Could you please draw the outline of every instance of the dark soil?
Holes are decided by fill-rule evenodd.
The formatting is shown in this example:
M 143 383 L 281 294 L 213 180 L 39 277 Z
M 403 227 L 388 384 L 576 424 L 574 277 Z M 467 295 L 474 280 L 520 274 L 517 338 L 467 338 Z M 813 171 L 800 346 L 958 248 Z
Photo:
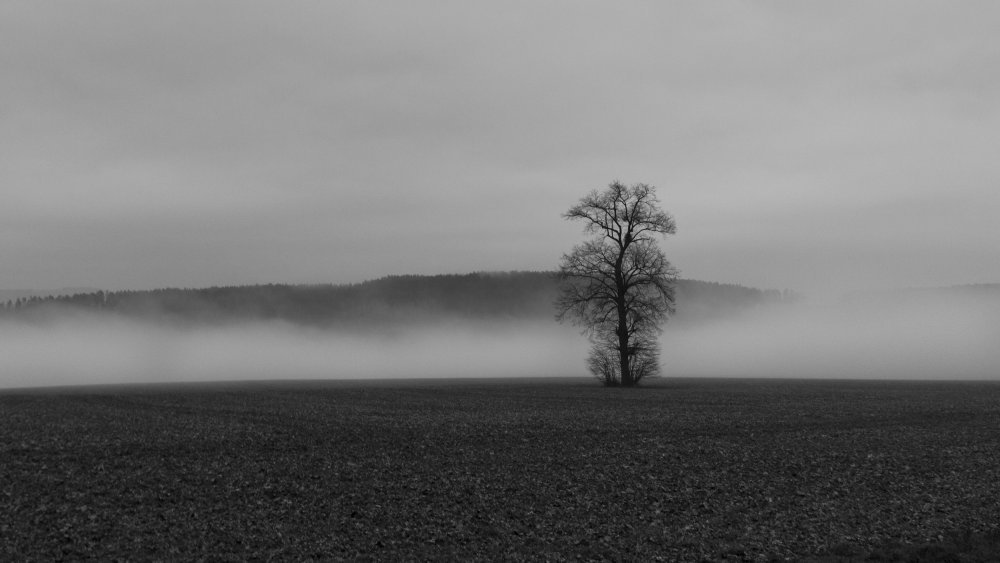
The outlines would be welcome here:
M 761 561 L 791 559 L 826 561 L 907 558 L 916 550 L 944 550 L 940 560 L 991 560 L 999 555 L 983 542 L 963 556 L 956 538 L 996 538 L 1000 519 L 1000 384 L 757 380 L 658 380 L 638 389 L 608 389 L 591 380 L 539 380 L 249 383 L 86 388 L 0 392 L 0 559 L 7 560 L 572 560 Z

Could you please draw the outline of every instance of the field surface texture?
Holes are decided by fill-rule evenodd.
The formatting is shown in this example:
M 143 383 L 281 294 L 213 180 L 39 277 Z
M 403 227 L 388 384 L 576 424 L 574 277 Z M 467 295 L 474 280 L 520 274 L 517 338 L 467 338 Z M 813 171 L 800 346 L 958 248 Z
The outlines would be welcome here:
M 940 543 L 955 531 L 995 533 L 1000 519 L 1000 387 L 993 383 L 868 382 L 759 380 L 656 380 L 639 389 L 607 389 L 590 380 L 311 382 L 89 388 L 0 392 L 0 560 L 578 560 L 804 560 L 818 555 L 864 553 L 887 543 Z

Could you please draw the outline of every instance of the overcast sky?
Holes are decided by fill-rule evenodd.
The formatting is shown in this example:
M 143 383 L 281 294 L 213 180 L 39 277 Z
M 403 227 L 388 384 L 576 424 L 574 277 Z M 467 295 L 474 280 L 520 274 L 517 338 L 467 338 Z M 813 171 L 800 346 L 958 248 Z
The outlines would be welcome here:
M 615 179 L 653 184 L 679 229 L 663 246 L 684 277 L 805 291 L 1000 282 L 1000 3 L 991 1 L 659 2 L 204 2 L 49 2 L 8 0 L 0 9 L 0 288 L 100 287 L 110 289 L 274 283 L 350 282 L 391 274 L 550 269 L 584 235 L 559 215 L 584 194 Z

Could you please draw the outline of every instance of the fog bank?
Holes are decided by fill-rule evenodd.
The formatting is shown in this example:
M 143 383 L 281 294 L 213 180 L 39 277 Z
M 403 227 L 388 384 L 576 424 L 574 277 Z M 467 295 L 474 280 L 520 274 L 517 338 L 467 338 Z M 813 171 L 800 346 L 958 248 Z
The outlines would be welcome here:
M 707 324 L 668 327 L 663 338 L 663 360 L 668 374 L 689 376 L 899 379 L 1000 379 L 1000 300 L 995 296 L 965 296 L 929 291 L 906 294 L 894 294 L 883 299 L 833 300 L 823 303 L 801 303 L 794 306 L 759 309 L 734 318 Z
M 87 314 L 34 322 L 0 322 L 0 388 L 90 384 L 240 380 L 588 376 L 585 366 L 588 343 L 576 328 L 543 321 L 480 322 L 458 321 L 396 327 L 387 331 L 350 332 L 343 330 L 310 328 L 279 322 L 260 322 L 235 325 L 184 327 Z M 668 377 L 749 377 L 910 379 L 1000 379 L 1000 300 L 995 295 L 977 296 L 916 294 L 902 298 L 768 305 L 720 320 L 669 323 L 662 337 L 662 374 Z
M 57 321 L 0 324 L 0 388 L 93 384 L 243 380 L 497 377 L 582 375 L 586 341 L 571 328 L 557 326 L 454 323 L 426 328 L 364 334 L 305 328 L 277 322 L 207 327 L 158 326 L 142 322 L 108 318 L 76 317 Z

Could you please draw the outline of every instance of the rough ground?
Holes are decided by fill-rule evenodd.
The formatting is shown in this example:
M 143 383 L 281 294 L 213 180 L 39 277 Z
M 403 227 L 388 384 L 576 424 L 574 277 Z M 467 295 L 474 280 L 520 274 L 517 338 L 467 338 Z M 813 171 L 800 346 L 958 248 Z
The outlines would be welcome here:
M 550 380 L 273 383 L 116 387 L 0 392 L 0 560 L 360 560 L 747 560 L 801 559 L 820 554 L 860 555 L 887 543 L 941 542 L 952 534 L 997 530 L 1000 513 L 1000 384 L 757 380 L 657 380 L 640 389 L 606 389 L 589 380 Z

